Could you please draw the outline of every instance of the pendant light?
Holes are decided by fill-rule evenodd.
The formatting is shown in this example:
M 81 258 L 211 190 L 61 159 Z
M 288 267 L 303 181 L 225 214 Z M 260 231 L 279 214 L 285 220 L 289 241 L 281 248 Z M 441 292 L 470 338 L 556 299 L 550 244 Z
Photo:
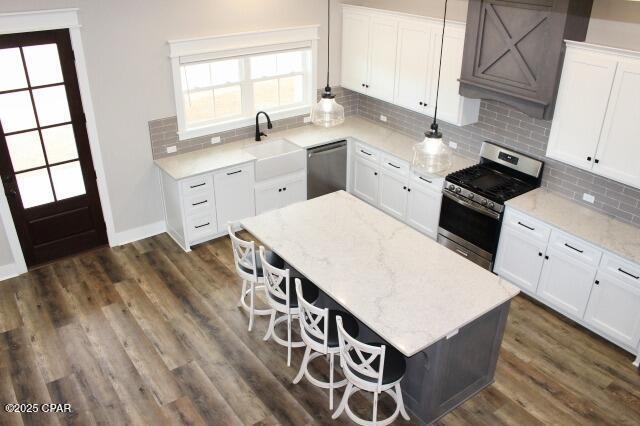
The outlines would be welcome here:
M 328 128 L 342 124 L 345 119 L 345 115 L 344 108 L 336 102 L 335 97 L 332 93 L 329 80 L 330 72 L 330 31 L 331 27 L 330 22 L 331 18 L 330 11 L 330 6 L 331 0 L 328 0 L 328 24 L 327 63 L 327 80 L 325 89 L 320 101 L 313 107 L 311 115 L 311 120 L 314 125 Z
M 451 167 L 452 161 L 452 154 L 450 149 L 443 141 L 442 134 L 439 130 L 437 120 L 439 90 L 440 86 L 440 77 L 442 65 L 442 57 L 446 24 L 447 0 L 445 0 L 444 7 L 444 13 L 440 55 L 435 107 L 433 121 L 430 127 L 430 130 L 425 133 L 425 137 L 423 141 L 414 145 L 414 154 L 412 164 L 413 168 L 418 171 L 431 174 L 445 171 Z

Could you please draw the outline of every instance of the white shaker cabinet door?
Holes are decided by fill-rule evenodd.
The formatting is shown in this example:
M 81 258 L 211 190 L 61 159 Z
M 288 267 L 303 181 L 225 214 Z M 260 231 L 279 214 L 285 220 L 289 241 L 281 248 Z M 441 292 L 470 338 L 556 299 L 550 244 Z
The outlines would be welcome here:
M 406 223 L 434 239 L 436 239 L 437 235 L 442 198 L 441 192 L 415 185 L 411 185 L 408 197 L 406 217 Z
M 617 64 L 617 57 L 606 54 L 567 49 L 547 151 L 547 156 L 583 169 L 591 169 L 595 155 L 606 112 Z
M 283 186 L 283 207 L 290 204 L 307 200 L 306 180 L 303 175 L 301 177 L 290 181 Z
M 594 162 L 594 172 L 604 176 L 640 188 L 640 59 L 624 58 L 618 65 L 601 136 Z
M 640 340 L 640 281 L 635 285 L 622 277 L 615 277 L 609 273 L 598 273 L 591 295 L 585 316 L 586 322 L 593 327 L 611 338 L 631 347 L 636 347 Z
M 407 180 L 406 176 L 401 176 L 394 173 L 387 172 L 383 170 L 380 174 L 379 185 L 379 208 L 385 212 L 399 219 L 404 219 L 406 210 L 408 193 L 407 188 Z
M 510 226 L 503 226 L 500 237 L 495 270 L 496 273 L 526 291 L 532 293 L 536 292 L 543 267 L 544 259 L 547 243 L 527 234 L 525 230 L 517 230 Z
M 283 204 L 282 199 L 282 186 L 277 185 L 266 187 L 256 188 L 255 195 L 256 213 L 257 215 L 280 208 Z
M 400 106 L 420 112 L 425 114 L 430 101 L 428 94 L 428 83 L 430 76 L 429 53 L 426 47 L 429 43 L 430 27 L 426 22 L 400 21 L 399 26 L 394 103 Z
M 368 77 L 366 81 L 366 93 L 370 96 L 389 102 L 393 102 L 395 77 L 397 45 L 398 21 L 391 18 L 379 18 L 375 17 L 371 19 L 370 34 Z
M 354 162 L 353 173 L 353 182 L 352 186 L 354 195 L 367 202 L 373 205 L 377 205 L 378 195 L 378 181 L 379 183 L 378 169 L 377 165 L 368 161 L 356 157 Z
M 588 265 L 551 246 L 547 249 L 547 258 L 544 264 L 540 281 L 536 294 L 549 305 L 566 314 L 579 319 L 583 318 L 596 273 L 596 268 Z
M 369 57 L 369 35 L 371 18 L 364 14 L 356 13 L 349 11 L 345 11 L 343 15 L 342 56 L 342 62 L 341 83 L 342 87 L 363 93 L 367 93 L 365 87 L 367 76 Z
M 215 196 L 218 227 L 218 231 L 223 232 L 227 227 L 227 223 L 255 215 L 254 192 L 254 173 L 253 164 L 246 164 L 232 168 L 226 169 L 221 172 L 214 174 L 214 190 Z

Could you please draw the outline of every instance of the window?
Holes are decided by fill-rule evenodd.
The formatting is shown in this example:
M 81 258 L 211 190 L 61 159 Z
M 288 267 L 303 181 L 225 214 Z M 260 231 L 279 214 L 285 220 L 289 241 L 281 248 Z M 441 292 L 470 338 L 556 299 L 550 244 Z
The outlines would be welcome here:
M 258 111 L 265 109 L 274 120 L 308 113 L 315 98 L 314 94 L 316 90 L 314 63 L 316 48 L 314 35 L 307 40 L 298 40 L 305 34 L 295 34 L 292 41 L 253 47 L 250 42 L 267 42 L 277 34 L 281 40 L 291 38 L 293 29 L 264 33 L 253 33 L 204 39 L 171 42 L 179 136 L 180 140 L 196 137 L 250 125 Z M 226 43 L 237 45 L 239 36 L 245 41 L 241 49 L 218 49 Z

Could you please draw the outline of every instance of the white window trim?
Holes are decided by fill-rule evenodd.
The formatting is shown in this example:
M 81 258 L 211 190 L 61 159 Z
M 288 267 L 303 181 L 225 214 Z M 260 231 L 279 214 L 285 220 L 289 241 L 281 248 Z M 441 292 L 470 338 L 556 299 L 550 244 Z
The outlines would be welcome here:
M 319 25 L 306 26 L 231 34 L 199 38 L 195 38 L 169 41 L 170 54 L 178 128 L 178 137 L 180 141 L 251 125 L 254 119 L 243 117 L 187 130 L 184 109 L 180 65 L 189 62 L 260 53 L 266 53 L 279 50 L 286 50 L 294 48 L 310 48 L 312 65 L 310 77 L 311 91 L 313 99 L 317 90 L 317 68 Z M 283 110 L 270 115 L 272 119 L 280 119 L 292 117 L 310 112 L 310 105 Z

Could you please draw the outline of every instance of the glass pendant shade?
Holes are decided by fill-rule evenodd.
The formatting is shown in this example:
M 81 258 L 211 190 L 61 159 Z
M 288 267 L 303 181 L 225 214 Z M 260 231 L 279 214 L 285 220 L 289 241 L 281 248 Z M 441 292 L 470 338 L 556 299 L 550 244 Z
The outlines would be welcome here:
M 326 127 L 331 127 L 339 125 L 343 123 L 345 119 L 345 114 L 344 107 L 338 104 L 333 96 L 329 93 L 325 92 L 321 99 L 313 108 L 311 116 L 312 123 L 317 126 Z
M 438 132 L 426 133 L 425 139 L 421 142 L 414 145 L 413 150 L 413 159 L 412 163 L 413 169 L 419 172 L 430 174 L 436 174 L 448 170 L 452 164 L 452 153 L 450 148 L 446 146 L 442 139 L 442 134 Z

